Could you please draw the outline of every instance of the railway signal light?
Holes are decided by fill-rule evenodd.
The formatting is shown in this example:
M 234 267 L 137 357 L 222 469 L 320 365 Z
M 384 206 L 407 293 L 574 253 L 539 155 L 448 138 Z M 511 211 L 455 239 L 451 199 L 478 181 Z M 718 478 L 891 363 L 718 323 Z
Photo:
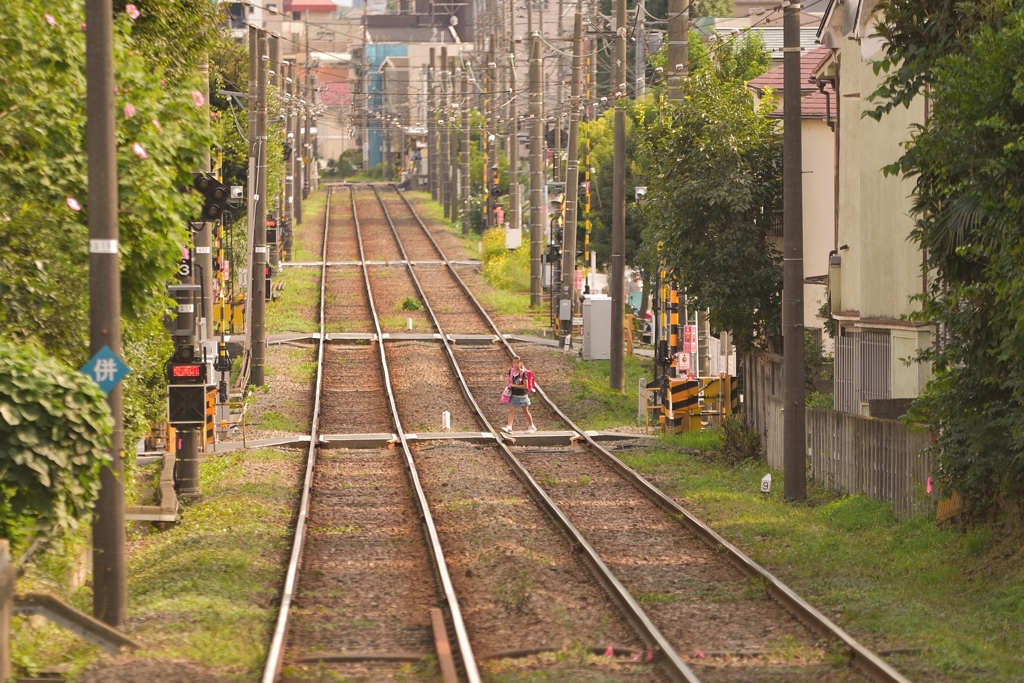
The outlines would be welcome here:
M 227 207 L 230 196 L 230 190 L 227 186 L 220 182 L 210 173 L 196 173 L 194 175 L 193 187 L 204 196 L 204 205 L 200 216 L 206 221 L 215 221 L 220 219 Z
M 205 424 L 207 367 L 205 363 L 196 357 L 195 347 L 188 343 L 178 348 L 166 365 L 166 376 L 169 382 L 168 389 L 168 423 L 176 427 L 187 427 Z

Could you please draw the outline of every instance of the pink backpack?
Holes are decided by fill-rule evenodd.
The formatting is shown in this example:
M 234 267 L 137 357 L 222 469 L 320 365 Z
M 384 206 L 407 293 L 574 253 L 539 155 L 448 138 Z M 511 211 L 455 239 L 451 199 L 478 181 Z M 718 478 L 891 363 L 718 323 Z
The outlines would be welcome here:
M 536 392 L 534 373 L 523 366 L 522 371 L 525 375 L 527 391 L 532 392 Z M 513 372 L 510 368 L 508 384 L 511 385 L 513 376 Z

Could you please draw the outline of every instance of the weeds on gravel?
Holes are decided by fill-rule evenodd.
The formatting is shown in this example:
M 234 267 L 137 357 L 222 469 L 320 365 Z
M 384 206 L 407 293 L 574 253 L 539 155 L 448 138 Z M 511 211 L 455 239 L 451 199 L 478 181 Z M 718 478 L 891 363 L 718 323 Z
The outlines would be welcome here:
M 306 333 L 319 332 L 319 327 L 316 321 L 316 306 L 319 299 L 319 272 L 312 268 L 289 268 L 274 276 L 274 284 L 284 284 L 284 289 L 279 293 L 278 297 L 267 305 L 266 317 L 268 334 L 289 332 Z
M 262 414 L 259 427 L 266 430 L 272 430 L 288 432 L 305 433 L 306 427 L 290 417 L 281 413 L 269 411 Z
M 498 586 L 495 592 L 496 601 L 508 612 L 521 612 L 526 606 L 531 595 L 532 579 L 528 573 L 523 571 L 510 581 L 504 582 Z
M 771 571 L 833 621 L 876 651 L 908 648 L 912 651 L 884 657 L 913 681 L 1008 683 L 1024 682 L 1024 550 L 1024 532 L 985 527 L 967 531 L 951 526 L 936 527 L 932 514 L 898 521 L 884 502 L 828 491 L 808 481 L 808 503 L 797 505 L 783 502 L 783 473 L 773 472 L 772 495 L 759 493 L 760 480 L 769 470 L 764 460 L 731 465 L 706 457 L 705 452 L 719 447 L 721 434 L 707 432 L 660 438 L 655 448 L 621 454 L 626 463 L 653 481 L 728 540 Z M 764 596 L 764 587 L 749 585 L 742 597 Z

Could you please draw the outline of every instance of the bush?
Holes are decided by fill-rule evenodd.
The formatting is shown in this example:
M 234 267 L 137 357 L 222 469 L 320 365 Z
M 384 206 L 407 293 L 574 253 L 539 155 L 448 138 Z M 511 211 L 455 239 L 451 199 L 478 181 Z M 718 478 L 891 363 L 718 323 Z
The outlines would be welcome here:
M 88 514 L 98 493 L 100 468 L 109 458 L 113 424 L 105 398 L 99 388 L 86 376 L 50 358 L 34 347 L 13 345 L 0 340 L 0 537 L 10 538 L 78 527 L 77 522 Z
M 400 308 L 406 311 L 420 311 L 424 309 L 423 304 L 418 300 L 411 297 L 407 297 L 402 302 Z
M 760 433 L 747 427 L 738 416 L 729 416 L 723 419 L 721 427 L 722 435 L 722 441 L 719 452 L 720 459 L 730 464 L 738 464 L 748 461 L 761 460 L 763 451 Z
M 485 231 L 483 237 L 484 252 L 482 272 L 488 283 L 497 288 L 514 291 L 530 291 L 530 258 L 529 245 L 525 244 L 518 249 L 509 251 L 505 246 L 505 234 L 503 229 L 497 228 Z

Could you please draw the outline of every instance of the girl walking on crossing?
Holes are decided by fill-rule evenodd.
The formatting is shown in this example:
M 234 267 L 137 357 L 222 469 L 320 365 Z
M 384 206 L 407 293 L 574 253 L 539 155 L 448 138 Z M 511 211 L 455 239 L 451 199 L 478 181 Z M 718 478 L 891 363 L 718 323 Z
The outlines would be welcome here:
M 529 422 L 528 433 L 537 432 L 529 407 L 531 403 L 529 395 L 529 391 L 532 387 L 533 374 L 524 367 L 521 360 L 518 356 L 514 356 L 511 363 L 511 367 L 508 373 L 507 385 L 502 395 L 502 402 L 509 404 L 508 424 L 501 429 L 504 433 L 512 434 L 516 408 L 521 408 Z

